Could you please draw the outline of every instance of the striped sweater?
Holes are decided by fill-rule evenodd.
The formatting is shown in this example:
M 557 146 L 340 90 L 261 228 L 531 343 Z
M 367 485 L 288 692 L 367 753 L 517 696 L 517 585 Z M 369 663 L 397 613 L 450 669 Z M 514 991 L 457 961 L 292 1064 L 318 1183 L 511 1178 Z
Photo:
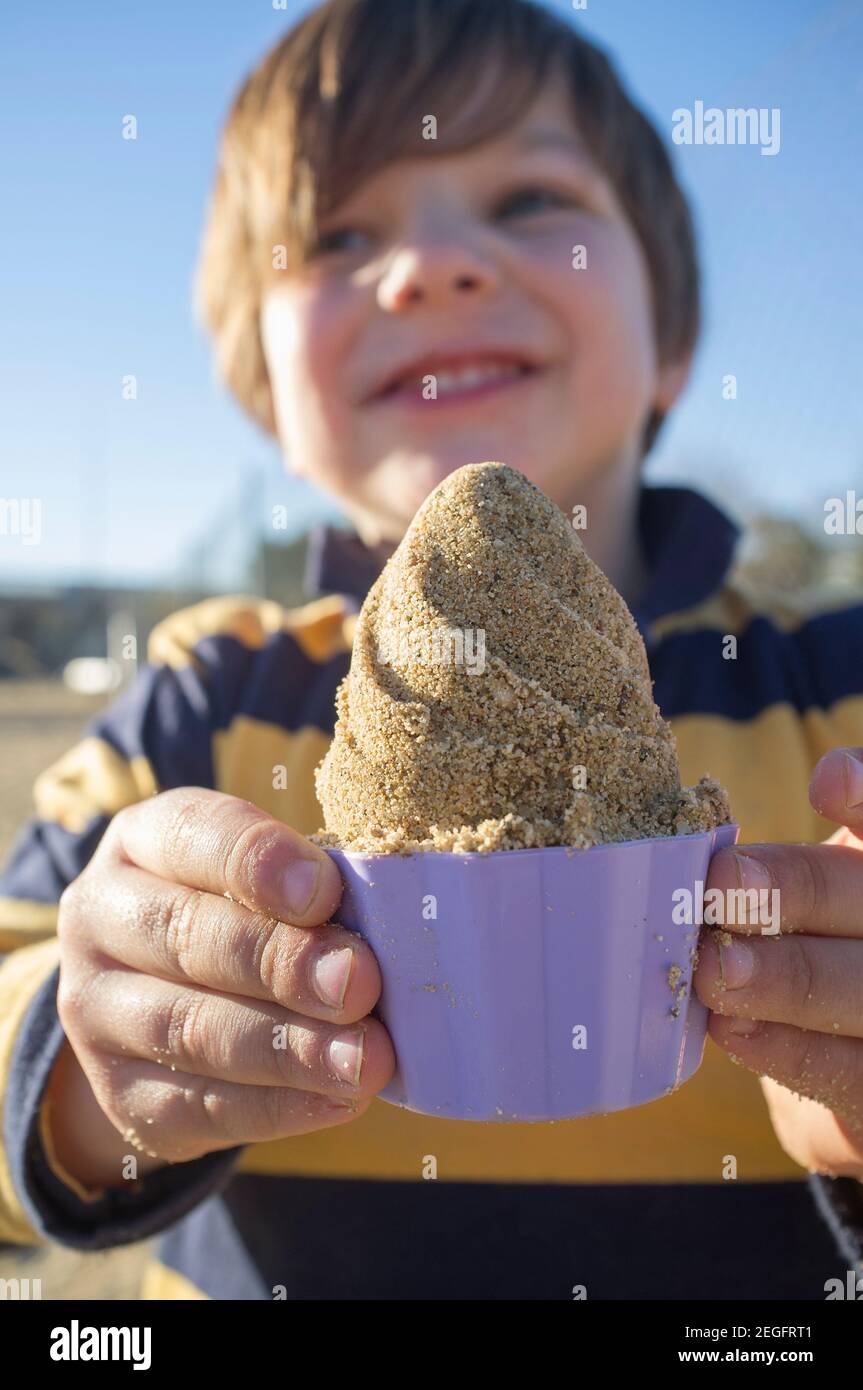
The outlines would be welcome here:
M 772 1129 L 759 1082 L 708 1040 L 703 1066 L 681 1090 L 635 1110 L 551 1124 L 485 1125 L 413 1114 L 377 1100 L 350 1125 L 204 1156 L 107 1192 L 89 1192 L 62 1168 L 53 1150 L 44 1090 L 64 1038 L 56 1008 L 58 949 L 55 930 L 58 897 L 91 858 L 112 814 L 157 791 L 193 783 L 242 796 L 307 835 L 323 824 L 312 775 L 333 734 L 335 688 L 348 670 L 355 616 L 379 566 L 355 535 L 324 527 L 313 537 L 306 585 L 319 596 L 299 610 L 247 596 L 213 599 L 176 613 L 152 631 L 146 665 L 116 702 L 92 721 L 75 746 L 35 781 L 35 814 L 22 830 L 0 878 L 0 1240 L 96 1250 L 161 1235 L 141 1293 L 148 1298 L 568 1299 L 582 1285 L 590 1298 L 823 1298 L 825 1281 L 863 1263 L 863 1182 L 808 1175 L 783 1152 Z M 688 488 L 642 488 L 638 514 L 651 579 L 634 615 L 647 647 L 657 704 L 676 732 L 684 783 L 712 774 L 728 789 L 743 841 L 820 841 L 837 828 L 811 810 L 806 789 L 813 764 L 832 746 L 863 743 L 863 600 L 765 601 L 749 590 L 734 566 L 737 529 L 715 506 Z M 737 637 L 736 659 L 723 656 L 723 638 Z M 736 1157 L 736 1180 L 726 1180 L 728 1155 Z M 429 1154 L 436 1155 L 437 1179 L 427 1180 Z

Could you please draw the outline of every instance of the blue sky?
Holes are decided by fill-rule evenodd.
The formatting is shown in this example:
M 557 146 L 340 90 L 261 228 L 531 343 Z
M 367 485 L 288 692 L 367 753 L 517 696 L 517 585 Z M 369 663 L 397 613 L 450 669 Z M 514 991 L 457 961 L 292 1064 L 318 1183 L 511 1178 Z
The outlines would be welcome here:
M 176 582 L 192 545 L 227 558 L 206 577 L 230 586 L 233 518 L 256 477 L 259 518 L 274 501 L 287 503 L 297 527 L 331 512 L 312 489 L 284 475 L 277 452 L 213 382 L 207 345 L 192 318 L 190 286 L 221 122 L 238 81 L 309 3 L 274 11 L 269 0 L 149 0 L 145 7 L 91 3 L 48 7 L 7 0 L 0 21 L 0 178 L 6 211 L 0 224 L 0 497 L 42 497 L 43 541 L 30 547 L 0 533 L 0 588 L 24 581 Z M 863 495 L 863 388 L 859 342 L 863 279 L 859 249 L 863 193 L 863 4 L 856 0 L 590 0 L 577 18 L 615 57 L 635 95 L 670 140 L 673 110 L 702 101 L 708 106 L 781 108 L 781 151 L 771 159 L 754 147 L 689 146 L 675 149 L 679 172 L 695 206 L 706 278 L 706 326 L 692 384 L 649 467 L 648 478 L 695 481 L 736 512 L 762 506 L 818 527 L 825 497 L 855 487 Z M 137 374 L 140 398 L 133 404 L 119 399 L 122 374 Z M 139 119 L 138 141 L 120 139 L 120 119 L 130 111 Z M 726 372 L 738 376 L 738 400 L 722 400 L 721 383 Z M 549 7 L 571 13 L 567 0 Z

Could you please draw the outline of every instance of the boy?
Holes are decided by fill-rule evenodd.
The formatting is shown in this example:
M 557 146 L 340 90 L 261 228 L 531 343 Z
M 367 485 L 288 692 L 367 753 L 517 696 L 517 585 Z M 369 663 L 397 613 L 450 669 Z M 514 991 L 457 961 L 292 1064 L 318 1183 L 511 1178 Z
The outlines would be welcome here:
M 161 623 L 138 681 L 36 785 L 37 813 L 18 842 L 2 881 L 6 959 L 0 975 L 5 1154 L 0 1162 L 0 1237 L 99 1249 L 167 1231 L 144 1296 L 179 1298 L 570 1298 L 823 1297 L 825 1281 L 860 1259 L 863 1216 L 863 859 L 860 855 L 863 749 L 822 753 L 863 740 L 860 607 L 810 615 L 762 613 L 730 573 L 735 528 L 694 491 L 640 487 L 640 462 L 684 385 L 698 329 L 698 279 L 690 218 L 657 135 L 632 105 L 603 56 L 556 18 L 519 0 L 331 0 L 296 26 L 247 81 L 228 118 L 199 283 L 221 373 L 243 406 L 278 439 L 290 464 L 339 500 L 357 535 L 324 531 L 313 559 L 317 589 L 332 595 L 291 613 L 270 599 L 211 600 Z M 708 771 L 727 786 L 744 839 L 810 842 L 758 847 L 783 897 L 783 938 L 703 947 L 697 988 L 715 1012 L 705 1064 L 682 1091 L 636 1111 L 552 1125 L 474 1125 L 403 1112 L 375 1098 L 396 1065 L 387 1030 L 371 1016 L 381 981 L 371 950 L 338 925 L 339 876 L 306 836 L 322 824 L 311 777 L 332 735 L 334 690 L 348 669 L 353 620 L 362 598 L 428 491 L 455 467 L 499 459 L 523 471 L 565 509 L 586 505 L 585 545 L 631 605 L 647 642 L 657 701 L 678 736 L 684 782 Z M 711 887 L 758 864 L 723 854 L 712 865 Z M 272 1048 L 273 1028 L 287 1021 L 289 1049 Z M 737 660 L 722 660 L 726 633 L 738 636 Z M 816 846 L 837 825 L 843 845 Z M 755 976 L 742 982 L 747 943 Z

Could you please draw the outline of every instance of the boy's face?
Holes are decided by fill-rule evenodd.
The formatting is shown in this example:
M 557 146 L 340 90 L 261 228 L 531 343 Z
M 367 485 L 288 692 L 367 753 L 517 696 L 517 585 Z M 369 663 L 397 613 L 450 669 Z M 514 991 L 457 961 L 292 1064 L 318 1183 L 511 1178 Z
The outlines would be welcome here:
M 687 363 L 660 369 L 654 340 L 648 273 L 640 244 L 610 185 L 579 141 L 560 77 L 510 131 L 460 154 L 400 160 L 378 172 L 322 223 L 320 246 L 309 263 L 285 275 L 263 300 L 261 328 L 280 440 L 289 466 L 322 488 L 338 502 L 368 543 L 398 542 L 423 499 L 446 475 L 468 462 L 500 461 L 519 469 L 565 509 L 594 492 L 599 477 L 614 492 L 635 482 L 642 431 L 654 404 L 667 410 L 684 384 Z M 495 367 L 506 374 L 471 382 L 435 358 L 464 356 L 463 367 L 489 368 L 489 352 L 510 355 Z M 382 385 L 404 370 L 408 373 L 394 393 L 379 395 Z M 573 268 L 574 248 L 584 247 L 585 269 Z M 436 377 L 437 399 L 429 388 L 428 377 Z

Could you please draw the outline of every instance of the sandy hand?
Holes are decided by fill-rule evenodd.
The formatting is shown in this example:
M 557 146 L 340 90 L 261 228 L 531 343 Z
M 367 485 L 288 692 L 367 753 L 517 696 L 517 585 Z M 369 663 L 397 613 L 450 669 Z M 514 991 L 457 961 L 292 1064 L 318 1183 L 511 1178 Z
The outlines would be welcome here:
M 132 1148 L 141 1152 L 140 1172 L 240 1144 L 294 1135 L 344 1122 L 360 1114 L 393 1074 L 395 1057 L 384 1025 L 369 1017 L 382 987 L 373 951 L 357 936 L 331 921 L 343 888 L 333 861 L 296 832 L 240 798 L 192 787 L 168 791 L 116 814 L 91 862 L 60 899 L 61 972 L 57 1006 L 70 1046 L 60 1057 L 49 1087 L 53 1136 L 61 1163 L 84 1183 L 121 1186 L 120 1156 Z

